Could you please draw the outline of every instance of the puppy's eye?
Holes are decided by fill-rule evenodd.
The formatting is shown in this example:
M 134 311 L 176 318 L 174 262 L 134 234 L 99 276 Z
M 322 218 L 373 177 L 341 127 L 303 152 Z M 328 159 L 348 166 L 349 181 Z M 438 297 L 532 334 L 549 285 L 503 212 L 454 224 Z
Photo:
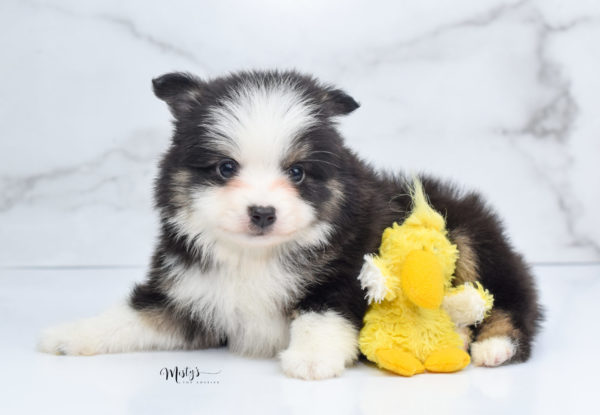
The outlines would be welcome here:
M 238 169 L 238 167 L 237 163 L 233 160 L 228 159 L 220 162 L 217 167 L 218 172 L 220 176 L 226 179 L 228 179 L 234 176 Z
M 304 170 L 301 166 L 297 165 L 294 165 L 288 169 L 287 173 L 291 181 L 297 184 L 301 183 L 303 180 L 305 176 L 305 174 Z

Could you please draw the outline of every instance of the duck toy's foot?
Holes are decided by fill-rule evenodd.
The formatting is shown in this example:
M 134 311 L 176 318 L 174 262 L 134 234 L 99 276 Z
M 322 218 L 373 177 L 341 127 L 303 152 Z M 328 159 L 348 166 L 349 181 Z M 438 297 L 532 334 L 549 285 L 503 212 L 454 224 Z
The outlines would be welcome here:
M 427 371 L 441 373 L 449 373 L 458 371 L 466 367 L 470 362 L 470 355 L 460 348 L 446 348 L 444 349 L 436 350 L 429 355 L 425 361 L 424 366 L 427 370 Z
M 421 362 L 411 353 L 397 349 L 379 349 L 375 352 L 376 356 L 376 361 L 380 367 L 400 375 L 408 377 L 425 372 L 425 368 Z

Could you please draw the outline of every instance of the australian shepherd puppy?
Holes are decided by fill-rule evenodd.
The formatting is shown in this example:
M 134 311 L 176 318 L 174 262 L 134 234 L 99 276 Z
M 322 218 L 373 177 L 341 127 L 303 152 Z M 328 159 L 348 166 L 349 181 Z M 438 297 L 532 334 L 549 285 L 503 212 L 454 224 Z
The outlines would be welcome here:
M 347 93 L 296 72 L 242 72 L 208 81 L 183 73 L 170 73 L 152 81 L 156 96 L 166 102 L 175 120 L 172 142 L 161 162 L 154 195 L 161 222 L 160 237 L 145 281 L 134 288 L 126 302 L 95 317 L 45 330 L 38 346 L 44 352 L 72 355 L 175 349 L 198 349 L 227 345 L 233 352 L 253 356 L 279 356 L 285 374 L 304 379 L 320 379 L 336 376 L 359 358 L 358 335 L 367 304 L 358 277 L 365 254 L 377 252 L 384 228 L 401 221 L 410 210 L 409 180 L 376 172 L 347 147 L 336 128 L 335 119 L 360 107 Z M 509 244 L 498 219 L 476 194 L 459 192 L 454 187 L 426 177 L 420 177 L 432 205 L 445 216 L 452 241 L 458 245 L 460 253 L 454 282 L 479 281 L 495 295 L 494 312 L 481 324 L 470 329 L 470 350 L 474 364 L 491 366 L 527 360 L 540 317 L 535 286 L 527 266 Z

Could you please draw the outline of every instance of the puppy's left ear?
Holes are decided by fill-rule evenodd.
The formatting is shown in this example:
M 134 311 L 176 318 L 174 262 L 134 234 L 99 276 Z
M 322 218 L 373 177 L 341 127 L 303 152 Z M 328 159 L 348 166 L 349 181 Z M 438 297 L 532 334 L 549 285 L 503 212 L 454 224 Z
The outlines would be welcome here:
M 188 73 L 176 72 L 163 75 L 152 80 L 154 94 L 160 99 L 167 103 L 172 114 L 177 118 L 182 116 L 196 105 L 200 104 L 203 96 L 206 84 L 198 78 Z
M 335 116 L 348 114 L 360 107 L 360 104 L 349 95 L 340 89 L 327 89 L 322 96 L 321 101 L 323 108 L 328 116 Z

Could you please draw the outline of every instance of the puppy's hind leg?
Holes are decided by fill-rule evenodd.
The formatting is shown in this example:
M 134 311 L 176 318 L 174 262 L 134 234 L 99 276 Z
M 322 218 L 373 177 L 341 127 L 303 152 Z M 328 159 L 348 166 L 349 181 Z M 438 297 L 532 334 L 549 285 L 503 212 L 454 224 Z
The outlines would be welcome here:
M 48 328 L 42 334 L 38 344 L 38 350 L 46 353 L 72 355 L 88 355 L 127 352 L 157 349 L 165 350 L 182 348 L 186 346 L 185 340 L 181 334 L 167 327 L 158 314 L 145 311 L 139 311 L 126 303 L 117 305 L 97 316 Z
M 514 325 L 509 314 L 503 310 L 497 309 L 484 321 L 480 328 L 475 342 L 471 344 L 471 354 L 474 365 L 483 366 L 492 367 L 497 366 L 514 361 L 524 360 L 521 355 L 524 344 L 520 344 L 523 339 L 521 333 Z

